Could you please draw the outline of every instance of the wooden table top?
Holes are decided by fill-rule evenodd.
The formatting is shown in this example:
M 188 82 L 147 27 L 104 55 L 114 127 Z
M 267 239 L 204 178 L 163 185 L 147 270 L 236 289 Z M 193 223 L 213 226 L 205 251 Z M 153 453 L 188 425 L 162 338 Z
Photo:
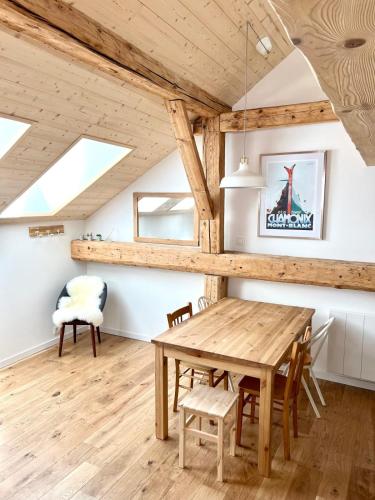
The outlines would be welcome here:
M 153 343 L 184 351 L 195 356 L 210 357 L 248 365 L 277 367 L 293 342 L 303 333 L 310 322 L 315 310 L 306 308 L 251 301 L 234 298 L 225 298 L 220 301 L 153 339 Z

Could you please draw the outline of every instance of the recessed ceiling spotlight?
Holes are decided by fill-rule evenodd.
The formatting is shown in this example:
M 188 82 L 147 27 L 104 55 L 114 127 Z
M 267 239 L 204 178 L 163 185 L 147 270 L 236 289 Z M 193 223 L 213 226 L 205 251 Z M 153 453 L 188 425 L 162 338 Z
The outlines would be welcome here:
M 271 52 L 272 48 L 272 44 L 271 39 L 267 36 L 260 38 L 256 45 L 256 49 L 262 56 L 266 56 L 267 55 Z

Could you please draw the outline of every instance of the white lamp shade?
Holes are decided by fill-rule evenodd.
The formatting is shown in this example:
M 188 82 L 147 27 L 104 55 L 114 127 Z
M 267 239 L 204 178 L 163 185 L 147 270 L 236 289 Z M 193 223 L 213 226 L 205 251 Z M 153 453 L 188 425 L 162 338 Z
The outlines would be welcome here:
M 262 176 L 252 174 L 248 166 L 248 161 L 246 157 L 242 157 L 240 164 L 239 169 L 228 176 L 226 176 L 221 180 L 220 187 L 223 188 L 247 188 L 258 189 L 265 188 L 266 186 L 265 178 Z

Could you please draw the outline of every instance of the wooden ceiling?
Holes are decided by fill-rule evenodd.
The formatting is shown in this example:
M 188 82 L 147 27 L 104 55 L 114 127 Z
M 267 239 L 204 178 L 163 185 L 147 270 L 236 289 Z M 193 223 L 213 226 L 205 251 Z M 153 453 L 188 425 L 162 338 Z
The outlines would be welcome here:
M 17 116 L 34 122 L 32 127 L 10 152 L 0 160 L 0 209 L 4 208 L 27 188 L 82 134 L 117 142 L 134 147 L 133 152 L 69 204 L 53 218 L 85 219 L 177 147 L 162 99 L 133 86 L 79 64 L 74 58 L 59 54 L 46 45 L 29 39 L 25 33 L 16 33 L 4 25 L 0 18 L 0 55 L 1 75 L 0 113 Z M 154 0 L 150 1 L 128 0 L 121 2 L 114 0 L 66 0 L 65 4 L 89 17 L 164 65 L 166 69 L 191 82 L 230 107 L 243 95 L 244 65 L 245 20 L 250 20 L 261 36 L 268 34 L 273 40 L 273 52 L 265 59 L 255 51 L 253 33 L 249 53 L 249 88 L 259 81 L 292 50 L 292 45 L 267 0 L 262 1 L 234 0 L 214 0 L 203 2 L 184 0 Z M 12 2 L 0 0 L 0 5 L 13 4 L 33 4 L 52 9 L 59 5 L 59 0 L 43 0 Z
M 369 166 L 375 166 L 375 4 L 374 0 L 271 0 L 287 29 L 292 40 L 310 61 L 316 72 L 323 90 L 331 100 L 336 113 L 343 123 L 365 162 Z

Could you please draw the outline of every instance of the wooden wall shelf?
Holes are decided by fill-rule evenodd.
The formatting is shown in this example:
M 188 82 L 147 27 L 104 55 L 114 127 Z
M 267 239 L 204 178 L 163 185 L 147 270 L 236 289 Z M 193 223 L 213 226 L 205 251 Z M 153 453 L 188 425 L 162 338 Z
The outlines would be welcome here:
M 375 291 L 375 263 L 345 261 L 339 260 L 306 258 L 230 252 L 219 254 L 210 254 L 184 247 L 175 248 L 158 245 L 118 242 L 99 242 L 74 240 L 71 244 L 71 255 L 73 259 L 83 261 L 153 268 L 231 277 L 319 286 L 368 291 Z

